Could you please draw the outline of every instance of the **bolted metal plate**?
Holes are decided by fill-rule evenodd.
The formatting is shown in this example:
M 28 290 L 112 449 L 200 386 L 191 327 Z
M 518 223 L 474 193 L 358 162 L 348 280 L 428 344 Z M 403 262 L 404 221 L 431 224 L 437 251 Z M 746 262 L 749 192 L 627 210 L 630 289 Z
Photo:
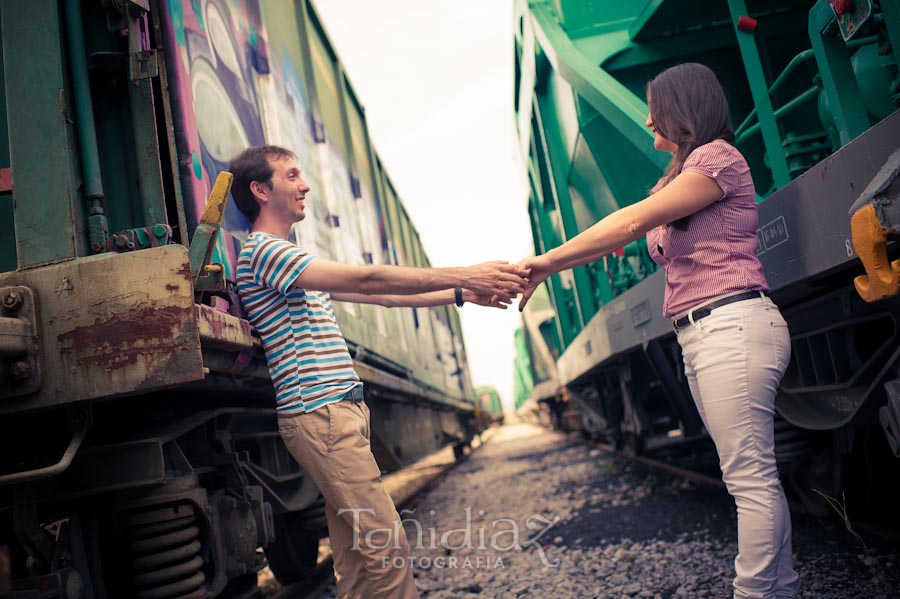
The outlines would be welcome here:
M 40 319 L 33 291 L 26 286 L 2 286 L 0 290 L 0 401 L 33 393 L 41 386 L 40 341 L 37 330 L 37 324 Z
M 178 244 L 121 254 L 102 254 L 43 267 L 0 274 L 0 285 L 23 285 L 32 289 L 41 308 L 41 317 L 37 325 L 37 338 L 41 340 L 40 356 L 43 366 L 43 385 L 33 393 L 0 403 L 0 414 L 34 409 L 88 399 L 108 398 L 150 391 L 204 378 L 187 249 Z
M 159 73 L 158 64 L 158 56 L 155 50 L 149 50 L 132 53 L 130 56 L 129 69 L 131 81 L 137 81 L 157 77 Z

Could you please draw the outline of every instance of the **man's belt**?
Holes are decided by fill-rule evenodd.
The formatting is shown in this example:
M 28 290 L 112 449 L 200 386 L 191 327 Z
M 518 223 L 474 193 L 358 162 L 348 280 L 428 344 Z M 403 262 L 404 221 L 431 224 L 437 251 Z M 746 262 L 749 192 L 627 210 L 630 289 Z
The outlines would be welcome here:
M 356 385 L 348 391 L 341 398 L 341 400 L 351 401 L 355 403 L 363 402 L 364 398 L 364 394 L 362 385 Z

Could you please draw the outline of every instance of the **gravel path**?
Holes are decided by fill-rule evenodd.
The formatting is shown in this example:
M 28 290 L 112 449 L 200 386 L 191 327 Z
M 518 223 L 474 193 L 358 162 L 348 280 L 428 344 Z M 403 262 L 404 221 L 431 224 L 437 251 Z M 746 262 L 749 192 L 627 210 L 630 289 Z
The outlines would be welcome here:
M 723 489 L 696 485 L 636 463 L 585 446 L 580 440 L 530 425 L 515 425 L 502 428 L 493 439 L 450 473 L 405 513 L 418 588 L 425 599 L 444 599 L 480 596 L 500 599 L 525 597 L 536 598 L 729 598 L 736 543 L 736 520 L 732 500 Z M 794 515 L 794 551 L 802 586 L 800 597 L 812 599 L 900 599 L 900 558 L 894 545 L 868 537 L 869 557 L 841 524 Z M 324 597 L 334 597 L 333 588 Z

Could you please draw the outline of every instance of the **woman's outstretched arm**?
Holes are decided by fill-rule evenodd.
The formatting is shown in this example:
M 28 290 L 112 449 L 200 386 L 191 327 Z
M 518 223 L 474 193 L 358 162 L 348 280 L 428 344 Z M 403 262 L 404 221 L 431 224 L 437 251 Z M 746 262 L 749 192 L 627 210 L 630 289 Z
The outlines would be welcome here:
M 724 192 L 714 178 L 694 172 L 683 172 L 662 189 L 642 201 L 619 209 L 563 244 L 539 256 L 523 260 L 519 266 L 530 270 L 529 281 L 518 308 L 522 310 L 536 287 L 552 274 L 567 269 L 593 262 L 643 236 L 652 228 L 691 215 L 723 197 Z

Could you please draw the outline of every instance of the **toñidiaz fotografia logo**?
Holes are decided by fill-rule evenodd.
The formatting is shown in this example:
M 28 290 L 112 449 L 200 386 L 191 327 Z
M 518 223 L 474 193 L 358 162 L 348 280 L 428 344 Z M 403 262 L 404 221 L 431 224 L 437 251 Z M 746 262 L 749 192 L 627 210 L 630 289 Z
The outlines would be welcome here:
M 362 535 L 361 519 L 368 515 L 375 515 L 375 510 L 364 508 L 351 508 L 338 510 L 338 515 L 351 514 L 353 533 L 352 549 L 358 551 L 364 548 L 375 550 L 397 549 L 401 547 L 400 532 L 404 527 L 410 548 L 413 553 L 432 550 L 442 552 L 437 556 L 398 556 L 382 558 L 382 567 L 402 567 L 409 565 L 422 569 L 437 568 L 478 568 L 497 569 L 505 567 L 504 555 L 516 551 L 534 551 L 544 567 L 559 568 L 560 559 L 550 560 L 545 553 L 541 538 L 561 519 L 557 516 L 551 519 L 539 514 L 531 515 L 524 520 L 524 529 L 517 521 L 510 518 L 502 518 L 473 522 L 472 508 L 467 506 L 464 510 L 465 522 L 464 526 L 440 532 L 436 527 L 424 527 L 419 520 L 408 516 L 414 514 L 416 510 L 401 510 L 401 521 L 395 522 L 392 529 L 371 529 Z M 485 511 L 479 509 L 476 513 L 482 520 L 487 515 Z M 433 517 L 437 512 L 431 509 L 428 514 Z M 453 555 L 463 551 L 466 555 Z

